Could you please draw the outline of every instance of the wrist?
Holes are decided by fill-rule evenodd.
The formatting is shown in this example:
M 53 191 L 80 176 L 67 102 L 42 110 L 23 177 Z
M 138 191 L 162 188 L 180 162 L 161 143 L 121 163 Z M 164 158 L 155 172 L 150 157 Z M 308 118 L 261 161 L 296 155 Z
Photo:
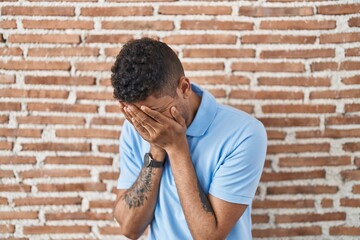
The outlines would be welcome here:
M 166 154 L 165 150 L 161 148 L 154 145 L 151 145 L 150 147 L 150 151 L 149 151 L 153 159 L 157 161 L 163 162 L 165 159 Z

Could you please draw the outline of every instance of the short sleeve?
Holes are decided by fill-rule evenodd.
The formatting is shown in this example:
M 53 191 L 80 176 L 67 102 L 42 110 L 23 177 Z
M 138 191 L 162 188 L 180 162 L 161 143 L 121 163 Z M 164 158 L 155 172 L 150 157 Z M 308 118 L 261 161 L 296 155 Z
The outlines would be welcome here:
M 249 205 L 252 201 L 259 183 L 263 168 L 266 154 L 267 142 L 267 137 L 265 129 L 261 122 L 255 120 L 246 127 L 245 131 L 242 131 L 237 137 L 239 140 L 237 144 L 234 144 L 234 149 L 229 153 L 215 172 L 210 186 L 209 193 L 216 197 L 229 202 Z
M 143 162 L 139 154 L 141 152 L 139 148 L 140 148 L 139 144 L 137 140 L 138 136 L 132 126 L 128 121 L 125 121 L 121 131 L 120 142 L 120 175 L 118 179 L 117 189 L 126 189 L 130 188 L 137 178 L 142 168 Z

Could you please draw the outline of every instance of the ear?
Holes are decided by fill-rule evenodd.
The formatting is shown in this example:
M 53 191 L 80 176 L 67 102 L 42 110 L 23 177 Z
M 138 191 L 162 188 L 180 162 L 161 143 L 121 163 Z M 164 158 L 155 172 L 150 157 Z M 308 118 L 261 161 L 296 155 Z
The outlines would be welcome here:
M 180 98 L 181 97 L 185 99 L 189 98 L 189 97 L 191 93 L 191 85 L 190 81 L 187 77 L 183 76 L 182 76 L 179 81 L 178 88 Z

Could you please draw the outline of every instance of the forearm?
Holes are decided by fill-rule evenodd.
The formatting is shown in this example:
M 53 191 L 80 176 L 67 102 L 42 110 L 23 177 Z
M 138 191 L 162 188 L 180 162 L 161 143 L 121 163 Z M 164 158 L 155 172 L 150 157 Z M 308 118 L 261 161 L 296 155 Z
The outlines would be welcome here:
M 131 188 L 123 192 L 116 200 L 114 211 L 114 215 L 116 219 L 120 224 L 121 232 L 128 237 L 136 239 L 142 234 L 148 225 L 153 220 L 154 211 L 158 197 L 159 186 L 163 169 L 159 168 L 143 167 L 137 179 Z
M 201 188 L 196 175 L 194 167 L 193 167 L 189 151 L 179 149 L 168 151 L 173 174 L 183 211 L 191 233 L 194 239 L 217 239 L 221 238 L 217 229 L 217 223 L 216 216 L 210 203 L 206 195 Z

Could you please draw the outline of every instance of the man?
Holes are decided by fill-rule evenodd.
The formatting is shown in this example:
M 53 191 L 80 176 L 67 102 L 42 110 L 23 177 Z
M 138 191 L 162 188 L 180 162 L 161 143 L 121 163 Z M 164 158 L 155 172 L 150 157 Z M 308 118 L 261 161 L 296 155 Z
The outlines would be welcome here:
M 190 81 L 184 74 L 183 68 L 176 54 L 164 43 L 146 38 L 128 42 L 121 50 L 112 69 L 112 84 L 114 88 L 114 97 L 118 99 L 126 120 L 123 126 L 120 141 L 120 176 L 118 182 L 118 192 L 114 210 L 114 216 L 120 224 L 121 232 L 126 236 L 133 239 L 139 238 L 150 223 L 149 239 L 251 239 L 251 204 L 261 175 L 265 157 L 267 138 L 263 125 L 257 120 L 243 112 L 217 103 L 211 94 Z

